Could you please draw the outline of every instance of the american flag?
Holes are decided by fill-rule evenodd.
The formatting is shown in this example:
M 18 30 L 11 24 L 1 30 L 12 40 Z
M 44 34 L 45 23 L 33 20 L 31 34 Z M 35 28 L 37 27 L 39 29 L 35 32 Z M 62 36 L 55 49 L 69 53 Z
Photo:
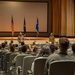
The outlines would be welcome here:
M 12 36 L 14 36 L 14 27 L 13 16 L 11 18 L 11 24 Z

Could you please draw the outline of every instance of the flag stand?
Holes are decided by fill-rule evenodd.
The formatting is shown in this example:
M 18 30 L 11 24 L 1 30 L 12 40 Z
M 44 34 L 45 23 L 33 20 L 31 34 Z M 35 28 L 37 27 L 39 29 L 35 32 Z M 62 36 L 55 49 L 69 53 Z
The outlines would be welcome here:
M 37 30 L 37 39 L 38 41 L 39 32 Z
M 11 39 L 12 41 L 13 39 L 13 34 Z

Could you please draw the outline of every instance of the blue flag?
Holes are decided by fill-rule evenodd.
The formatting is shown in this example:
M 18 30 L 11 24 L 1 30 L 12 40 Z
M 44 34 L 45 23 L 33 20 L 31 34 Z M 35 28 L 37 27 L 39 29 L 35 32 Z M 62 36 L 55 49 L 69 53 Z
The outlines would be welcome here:
M 37 32 L 39 32 L 39 22 L 37 17 L 36 28 Z
M 26 34 L 26 22 L 24 17 L 24 34 Z

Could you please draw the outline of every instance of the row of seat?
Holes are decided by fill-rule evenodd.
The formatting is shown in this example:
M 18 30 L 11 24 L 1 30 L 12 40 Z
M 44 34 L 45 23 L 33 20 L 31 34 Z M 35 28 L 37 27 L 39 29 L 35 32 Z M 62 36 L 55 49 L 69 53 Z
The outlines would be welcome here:
M 0 52 L 1 56 L 0 54 L 0 60 L 1 64 L 0 65 L 2 70 L 3 70 L 7 73 L 9 74 L 7 75 L 13 75 L 11 74 L 20 75 L 26 75 L 30 74 L 35 75 L 44 75 L 44 73 L 45 63 L 47 58 L 45 57 L 37 58 L 36 56 L 32 56 L 27 54 L 23 55 L 19 55 L 17 56 L 17 54 L 18 53 L 9 53 L 11 52 L 7 53 L 4 53 Z M 48 73 L 48 75 L 74 75 L 75 73 L 75 61 L 73 60 L 57 60 L 59 61 L 54 61 L 50 63 Z M 14 64 L 12 64 L 12 61 L 16 55 L 17 57 L 16 60 L 15 66 L 14 68 Z M 34 61 L 34 70 L 33 68 L 34 71 L 29 73 L 28 71 L 31 71 L 31 66 Z M 13 69 L 9 68 L 12 66 Z M 21 70 L 18 69 L 21 67 Z
M 13 72 L 16 75 L 22 74 L 22 75 L 27 75 L 27 72 L 28 70 L 31 70 L 31 65 L 32 65 L 32 63 L 34 61 L 35 58 L 38 58 L 36 56 L 32 56 L 33 55 L 25 54 L 25 55 L 21 55 L 21 54 L 20 55 L 17 55 L 17 53 L 10 53 L 10 52 L 9 53 L 4 53 L 5 54 L 1 53 L 0 51 L 1 55 L 0 56 L 2 57 L 0 59 L 1 59 L 1 64 L 0 65 L 1 65 L 1 70 L 5 71 L 5 73 L 7 73 L 8 75 L 12 75 Z M 15 67 L 14 67 L 14 64 L 12 64 L 12 61 L 16 55 L 18 57 L 16 59 Z M 17 67 L 19 67 L 20 66 L 22 70 L 22 72 L 21 73 L 17 72 Z M 42 57 L 43 61 L 39 59 L 41 63 L 41 66 L 42 66 L 43 61 L 45 60 L 46 61 L 46 59 L 43 58 Z M 36 60 L 37 61 L 36 63 L 38 64 L 37 62 L 39 62 Z M 44 63 L 45 64 L 45 62 Z M 42 71 L 40 70 L 40 71 Z M 36 71 L 36 70 L 35 70 Z M 35 72 L 34 72 L 35 73 Z M 36 72 L 37 73 L 37 72 Z M 41 72 L 40 73 L 41 73 Z

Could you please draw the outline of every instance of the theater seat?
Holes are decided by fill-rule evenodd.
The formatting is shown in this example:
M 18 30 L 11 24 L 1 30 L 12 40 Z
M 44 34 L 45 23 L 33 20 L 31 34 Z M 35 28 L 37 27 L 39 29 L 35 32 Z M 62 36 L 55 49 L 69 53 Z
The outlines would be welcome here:
M 15 70 L 15 72 L 16 70 L 15 75 L 18 75 L 18 70 L 17 72 L 18 67 L 22 67 L 23 63 L 23 58 L 30 55 L 26 54 L 21 54 L 16 57 Z
M 5 72 L 7 73 L 9 70 L 9 61 L 11 53 L 12 52 L 7 52 L 9 53 L 6 53 L 4 57 L 5 65 Z
M 12 61 L 15 57 L 15 56 L 19 55 L 17 53 L 13 53 L 10 55 L 9 64 L 9 68 L 8 66 L 9 71 L 8 69 L 9 75 L 12 75 L 12 73 L 10 69 L 11 66 L 13 66 Z
M 40 58 L 36 58 L 34 61 L 34 69 L 32 75 L 44 75 L 44 71 L 45 63 L 47 58 L 46 57 L 42 57 Z
M 33 62 L 36 57 L 37 56 L 26 56 L 25 58 L 24 56 L 23 62 L 22 71 L 22 75 L 27 75 L 27 71 L 30 70 L 31 70 L 31 66 Z
M 75 75 L 75 61 L 71 60 L 58 60 L 60 61 L 55 61 L 51 62 L 49 66 L 49 70 L 48 75 Z

